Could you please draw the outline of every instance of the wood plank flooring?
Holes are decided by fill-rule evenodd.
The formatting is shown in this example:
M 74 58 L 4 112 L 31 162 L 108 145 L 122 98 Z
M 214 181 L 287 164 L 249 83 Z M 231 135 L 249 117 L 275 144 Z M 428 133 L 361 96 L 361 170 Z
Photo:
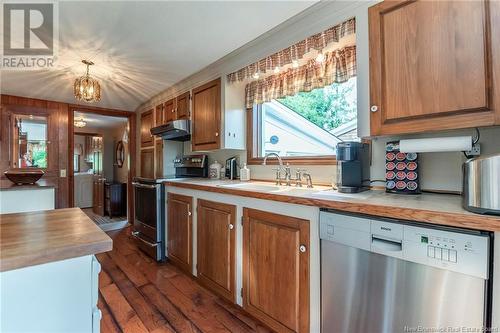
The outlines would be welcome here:
M 198 284 L 195 278 L 189 276 L 169 263 L 158 264 L 139 250 L 130 237 L 130 227 L 123 230 L 107 232 L 114 242 L 112 251 L 96 256 L 103 267 L 99 277 L 99 307 L 102 312 L 101 333 L 116 332 L 133 333 L 152 332 L 156 333 L 173 332 L 206 333 L 217 332 L 272 332 L 267 327 L 247 314 L 240 308 L 226 301 Z

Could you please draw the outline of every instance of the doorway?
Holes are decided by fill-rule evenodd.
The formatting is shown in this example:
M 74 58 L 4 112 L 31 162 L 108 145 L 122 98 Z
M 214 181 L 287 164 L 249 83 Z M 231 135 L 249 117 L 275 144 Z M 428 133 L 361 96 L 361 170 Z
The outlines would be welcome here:
M 77 106 L 72 106 L 69 110 L 69 122 L 68 126 L 69 144 L 69 168 L 68 172 L 69 184 L 69 201 L 71 207 L 79 207 L 100 227 L 106 231 L 122 228 L 133 222 L 132 179 L 135 175 L 135 135 L 133 135 L 135 128 L 135 114 L 128 112 Z

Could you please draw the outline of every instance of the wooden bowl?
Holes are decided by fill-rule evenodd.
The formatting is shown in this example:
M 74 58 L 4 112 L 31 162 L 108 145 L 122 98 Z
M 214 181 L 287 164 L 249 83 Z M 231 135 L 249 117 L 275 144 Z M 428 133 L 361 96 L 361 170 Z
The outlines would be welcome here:
M 18 185 L 34 184 L 43 176 L 44 172 L 43 170 L 36 168 L 16 168 L 14 169 L 10 169 L 4 172 L 7 179 Z

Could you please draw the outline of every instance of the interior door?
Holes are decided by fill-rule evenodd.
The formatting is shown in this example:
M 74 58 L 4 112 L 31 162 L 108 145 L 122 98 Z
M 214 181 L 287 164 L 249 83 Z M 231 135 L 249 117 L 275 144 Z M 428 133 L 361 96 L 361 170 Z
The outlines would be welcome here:
M 309 332 L 309 221 L 248 208 L 244 208 L 243 213 L 244 220 L 243 229 L 243 307 L 251 314 L 265 323 L 278 332 Z
M 192 274 L 192 214 L 193 198 L 188 196 L 168 193 L 167 206 L 168 204 L 167 225 L 167 255 L 169 260 L 174 264 L 189 274 Z
M 235 303 L 235 232 L 236 206 L 221 203 L 198 199 L 197 204 L 197 276 L 199 281 L 207 287 L 216 292 L 230 301 Z
M 221 80 L 219 78 L 193 90 L 192 117 L 192 150 L 195 151 L 216 149 L 220 148 L 220 136 L 221 114 Z
M 104 216 L 104 179 L 102 176 L 98 175 L 94 175 L 93 184 L 93 212 L 98 215 Z

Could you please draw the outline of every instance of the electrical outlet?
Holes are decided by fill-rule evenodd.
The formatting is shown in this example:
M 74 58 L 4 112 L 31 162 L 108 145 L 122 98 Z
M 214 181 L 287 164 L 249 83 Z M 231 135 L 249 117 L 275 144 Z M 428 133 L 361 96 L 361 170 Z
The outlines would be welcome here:
M 466 151 L 467 156 L 479 156 L 481 152 L 480 151 L 480 145 L 481 144 L 477 143 L 473 145 L 471 150 L 470 151 Z

